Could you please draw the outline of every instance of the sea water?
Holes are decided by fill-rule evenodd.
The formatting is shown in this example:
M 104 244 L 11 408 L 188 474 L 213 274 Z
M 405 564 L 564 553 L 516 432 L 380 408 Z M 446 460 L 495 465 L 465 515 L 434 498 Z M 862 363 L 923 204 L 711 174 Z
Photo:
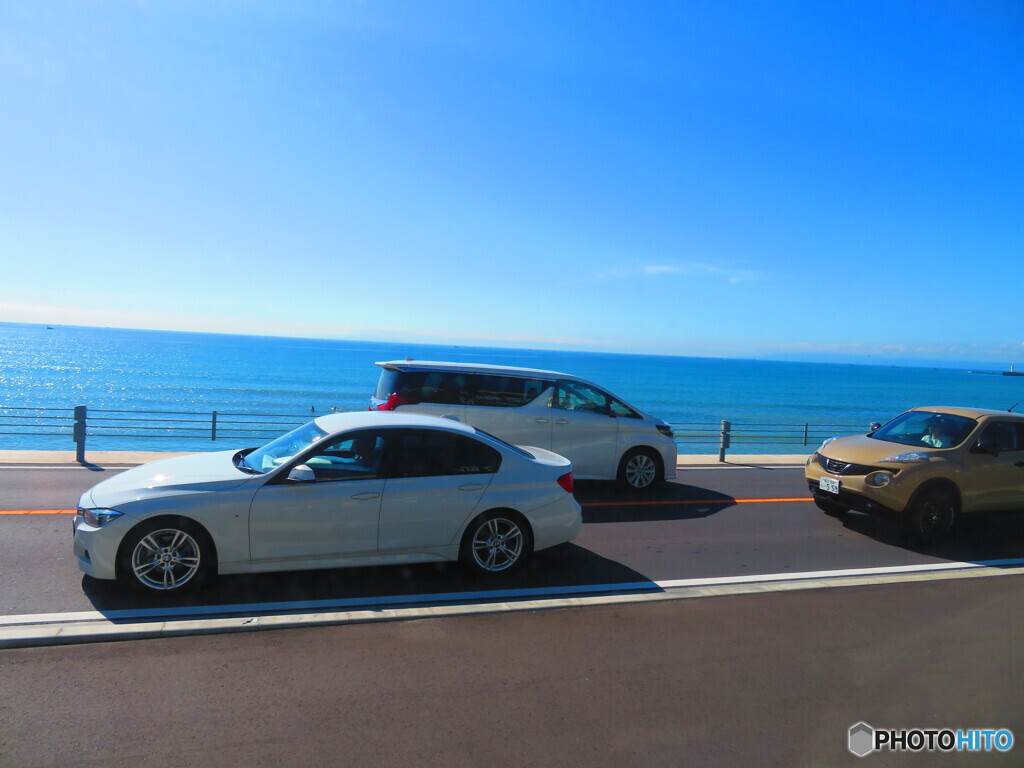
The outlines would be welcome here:
M 375 362 L 407 358 L 496 364 L 562 371 L 587 378 L 650 414 L 676 424 L 713 426 L 726 419 L 738 430 L 811 424 L 842 434 L 865 430 L 871 421 L 885 421 L 911 407 L 923 405 L 967 405 L 1004 410 L 1024 400 L 1024 377 L 974 374 L 958 369 L 790 362 L 330 340 L 0 323 L 0 408 L 71 408 L 82 404 L 93 410 L 140 412 L 282 414 L 301 418 L 342 410 L 366 410 L 380 371 Z M 196 440 L 136 436 L 89 438 L 89 449 L 207 450 L 233 447 L 223 442 L 197 444 Z M 11 419 L 9 410 L 0 413 L 0 449 L 72 450 L 69 436 L 26 435 L 25 420 Z M 734 440 L 734 453 L 797 452 L 803 449 L 749 436 Z M 712 453 L 717 438 L 709 433 L 680 446 L 681 452 Z

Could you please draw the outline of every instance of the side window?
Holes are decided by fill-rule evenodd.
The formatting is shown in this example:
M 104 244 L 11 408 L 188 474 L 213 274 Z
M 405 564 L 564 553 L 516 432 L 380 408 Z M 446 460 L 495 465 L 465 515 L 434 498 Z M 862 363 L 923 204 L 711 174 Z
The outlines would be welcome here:
M 528 379 L 510 376 L 483 374 L 477 374 L 473 376 L 474 382 L 473 405 L 497 407 L 519 407 L 531 402 L 550 386 L 550 382 L 537 379 Z
M 327 444 L 304 462 L 314 472 L 317 482 L 335 481 L 373 478 L 377 477 L 384 449 L 384 433 L 377 431 L 362 431 L 342 435 Z
M 392 451 L 387 472 L 388 477 L 409 477 L 495 473 L 501 464 L 501 456 L 498 451 L 470 437 L 439 430 L 403 430 L 397 438 Z
M 596 413 L 608 415 L 612 412 L 612 406 L 613 398 L 594 387 L 578 382 L 560 380 L 552 406 L 563 410 L 587 413 Z
M 639 414 L 620 401 L 614 398 L 609 396 L 611 411 L 616 417 L 625 418 L 641 418 Z
M 983 432 L 980 439 L 983 441 L 992 441 L 996 443 L 1002 452 L 1011 452 L 1021 450 L 1022 447 L 1020 439 L 1020 435 L 1021 431 L 1020 426 L 1010 422 L 996 422 L 987 426 Z

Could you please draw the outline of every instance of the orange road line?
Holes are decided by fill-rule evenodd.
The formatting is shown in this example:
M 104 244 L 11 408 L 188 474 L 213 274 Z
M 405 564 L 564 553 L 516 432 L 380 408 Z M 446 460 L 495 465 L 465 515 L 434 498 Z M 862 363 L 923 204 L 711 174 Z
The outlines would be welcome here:
M 624 506 L 680 505 L 711 504 L 769 503 L 798 502 L 814 501 L 812 497 L 799 497 L 795 498 L 734 499 L 680 500 L 646 501 L 596 502 L 582 503 L 581 507 Z M 58 514 L 74 514 L 77 509 L 44 509 L 42 510 L 0 510 L 0 515 L 35 515 Z
M 813 497 L 801 497 L 799 498 L 777 498 L 755 499 L 719 499 L 695 500 L 638 501 L 604 502 L 581 503 L 581 507 L 616 506 L 667 505 L 680 504 L 715 504 L 787 502 L 802 502 L 813 501 Z
M 76 512 L 76 509 L 51 509 L 47 510 L 0 510 L 0 515 L 29 515 L 52 514 L 72 514 Z

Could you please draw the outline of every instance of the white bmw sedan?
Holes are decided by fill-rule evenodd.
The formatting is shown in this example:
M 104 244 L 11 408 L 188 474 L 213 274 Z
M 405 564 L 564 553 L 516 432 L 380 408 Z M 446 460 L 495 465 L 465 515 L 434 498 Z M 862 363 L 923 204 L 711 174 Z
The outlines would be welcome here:
M 470 426 L 440 418 L 392 411 L 323 415 L 260 448 L 183 456 L 136 467 L 98 484 L 82 496 L 74 523 L 74 549 L 81 571 L 97 579 L 116 579 L 150 593 L 176 593 L 198 586 L 208 575 L 462 560 L 470 569 L 487 574 L 506 572 L 523 563 L 533 552 L 574 539 L 581 525 L 581 510 L 573 495 L 572 463 L 560 455 L 538 448 L 513 446 Z

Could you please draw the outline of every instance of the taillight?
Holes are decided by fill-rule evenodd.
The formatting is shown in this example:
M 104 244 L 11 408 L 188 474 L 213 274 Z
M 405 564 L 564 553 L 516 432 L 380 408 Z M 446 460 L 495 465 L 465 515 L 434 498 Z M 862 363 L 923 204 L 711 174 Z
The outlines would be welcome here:
M 557 480 L 558 485 L 563 488 L 567 492 L 572 494 L 574 490 L 573 483 L 573 474 L 570 472 L 559 477 Z
M 377 406 L 375 410 L 386 411 L 396 410 L 397 406 L 404 404 L 406 402 L 396 393 L 391 393 L 385 402 Z

